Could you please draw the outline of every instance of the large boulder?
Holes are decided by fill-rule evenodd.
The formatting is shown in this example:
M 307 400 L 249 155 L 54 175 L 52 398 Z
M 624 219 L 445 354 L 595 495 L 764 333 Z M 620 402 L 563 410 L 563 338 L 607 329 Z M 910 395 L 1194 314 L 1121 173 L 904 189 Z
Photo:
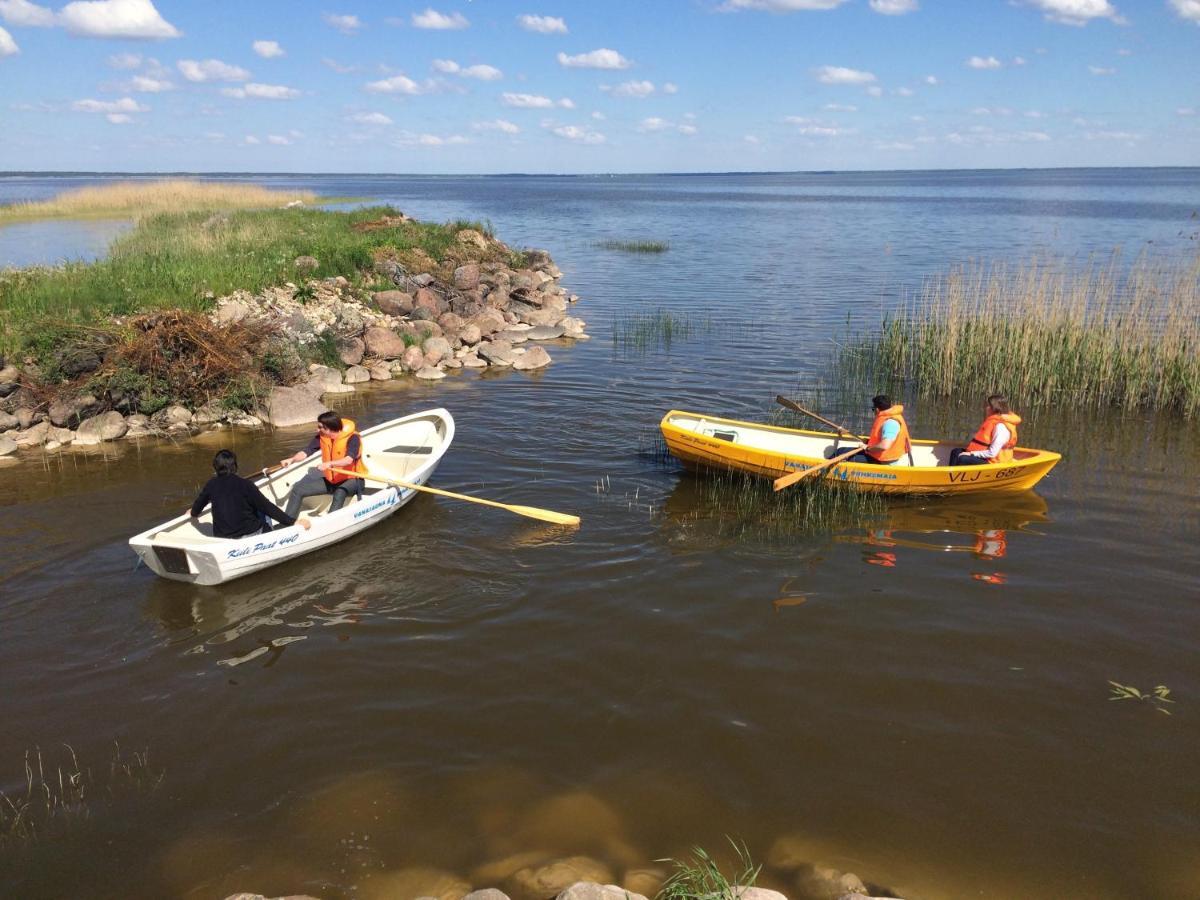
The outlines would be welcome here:
M 190 424 L 192 419 L 192 413 L 185 407 L 178 405 L 170 405 L 151 416 L 151 423 L 158 428 L 168 428 L 179 425 L 185 426 Z
M 479 328 L 482 336 L 486 337 L 505 329 L 508 324 L 500 312 L 491 309 L 482 311 L 468 321 L 468 325 L 473 324 Z
M 365 343 L 360 337 L 350 337 L 337 340 L 338 355 L 342 363 L 347 366 L 357 366 L 365 356 Z
M 469 263 L 455 269 L 453 275 L 453 281 L 455 289 L 464 290 L 474 290 L 479 286 L 480 278 L 480 268 L 478 264 L 474 263 Z
M 424 343 L 422 347 L 427 365 L 435 365 L 447 356 L 451 355 L 452 351 L 450 343 L 443 337 L 430 337 Z
M 564 317 L 563 312 L 557 310 L 540 308 L 520 301 L 512 301 L 507 310 L 512 313 L 522 322 L 535 326 L 541 325 L 550 326 L 557 325 Z
M 368 370 L 361 366 L 357 365 L 351 365 L 346 371 L 344 375 L 344 381 L 348 384 L 354 384 L 366 382 L 370 380 L 370 374 Z
M 414 313 L 417 309 L 426 309 L 433 313 L 434 320 L 443 313 L 449 310 L 449 303 L 432 290 L 428 288 L 419 288 L 414 295 L 413 308 Z
M 52 424 L 61 427 L 75 427 L 96 406 L 97 402 L 95 397 L 89 394 L 84 394 L 77 397 L 57 401 L 51 404 L 48 410 L 48 418 Z
M 20 423 L 16 416 L 0 410 L 0 433 L 10 430 L 18 428 Z
M 343 383 L 342 373 L 335 369 L 324 366 L 316 366 L 312 371 L 308 380 L 303 387 L 315 396 L 319 397 L 327 393 L 344 393 L 354 390 Z
M 129 427 L 124 417 L 119 412 L 109 411 L 86 420 L 81 423 L 75 434 L 74 445 L 94 445 L 107 441 L 118 440 L 128 432 Z
M 471 885 L 452 873 L 438 869 L 422 867 L 414 867 L 393 872 L 377 873 L 368 881 L 364 882 L 357 895 L 365 900 L 415 900 L 419 898 L 434 900 L 460 900 L 471 890 Z
M 576 338 L 584 333 L 586 322 L 580 318 L 574 317 L 565 317 L 559 324 L 564 330 L 564 336 L 571 338 Z
M 645 895 L 631 891 L 613 884 L 602 884 L 581 881 L 571 885 L 558 894 L 556 900 L 648 900 Z
M 508 881 L 514 896 L 531 900 L 555 896 L 578 882 L 594 882 L 606 884 L 613 880 L 611 871 L 602 863 L 585 856 L 572 856 L 543 865 L 521 869 L 514 873 Z
M 391 330 L 381 326 L 375 326 L 366 330 L 363 337 L 366 353 L 371 356 L 382 359 L 391 359 L 400 357 L 404 353 L 405 345 L 403 339 Z
M 14 439 L 7 435 L 0 435 L 0 457 L 8 456 L 16 452 L 18 445 Z
M 320 414 L 329 410 L 321 402 L 308 391 L 297 387 L 274 387 L 266 400 L 262 411 L 258 416 L 275 427 L 286 427 L 304 424 L 312 424 Z
M 532 327 L 525 332 L 525 336 L 527 340 L 540 341 L 554 340 L 563 336 L 566 330 L 560 325 L 550 326 L 541 325 Z
M 373 293 L 373 299 L 377 307 L 385 314 L 395 316 L 403 316 L 412 311 L 414 299 L 411 294 L 398 290 L 389 290 Z
M 438 380 L 446 377 L 445 373 L 434 366 L 427 365 L 415 371 L 415 377 L 425 380 Z
M 459 333 L 459 338 L 462 344 L 468 346 L 472 346 L 479 343 L 482 337 L 480 329 L 477 324 L 472 323 L 464 326 Z
M 9 364 L 0 368 L 0 385 L 15 384 L 19 382 L 20 373 L 16 366 Z
M 454 312 L 447 312 L 438 317 L 437 323 L 444 333 L 450 331 L 457 331 L 461 330 L 465 323 L 463 318 Z
M 392 366 L 388 363 L 384 361 L 377 361 L 368 368 L 370 379 L 374 381 L 386 381 L 392 379 Z
M 412 372 L 416 371 L 424 366 L 424 353 L 421 347 L 417 346 L 410 346 L 404 352 L 401 359 L 405 371 Z
M 544 348 L 538 346 L 533 346 L 514 360 L 512 366 L 515 370 L 524 371 L 533 370 L 542 368 L 551 363 L 551 358 Z
M 501 367 L 511 366 L 516 358 L 512 351 L 512 345 L 506 341 L 491 341 L 481 343 L 476 350 L 478 357 L 486 361 L 489 365 Z
M 42 421 L 25 430 L 19 432 L 12 438 L 18 446 L 27 447 L 38 447 L 46 443 L 48 439 L 48 433 L 52 425 L 47 421 Z
M 99 368 L 102 363 L 101 357 L 92 350 L 84 348 L 62 350 L 58 355 L 58 365 L 62 372 L 69 378 L 75 378 L 81 375 L 93 372 Z

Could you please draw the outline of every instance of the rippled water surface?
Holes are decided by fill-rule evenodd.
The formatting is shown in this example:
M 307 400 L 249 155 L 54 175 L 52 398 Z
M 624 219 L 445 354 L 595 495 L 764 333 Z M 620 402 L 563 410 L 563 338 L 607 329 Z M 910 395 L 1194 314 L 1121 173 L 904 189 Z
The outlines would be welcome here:
M 190 443 L 119 444 L 96 452 L 23 457 L 0 472 L 0 789 L 21 792 L 26 751 L 40 747 L 48 766 L 71 761 L 65 743 L 94 776 L 87 817 L 38 846 L 0 849 L 0 895 L 222 897 L 236 890 L 372 897 L 432 866 L 479 886 L 503 881 L 480 867 L 520 851 L 591 855 L 619 881 L 627 870 L 735 835 L 760 859 L 785 835 L 809 861 L 848 870 L 910 898 L 1200 895 L 1200 655 L 1197 427 L 1138 414 L 1038 413 L 1022 431 L 1023 442 L 1063 450 L 1066 458 L 1036 492 L 1002 499 L 894 503 L 878 522 L 816 535 L 749 529 L 716 513 L 697 480 L 655 455 L 654 426 L 672 406 L 762 419 L 776 393 L 813 390 L 847 327 L 868 328 L 927 277 L 966 259 L 1023 261 L 1034 254 L 1197 253 L 1198 169 L 606 178 L 257 177 L 252 180 L 390 202 L 420 219 L 486 219 L 509 244 L 550 249 L 594 340 L 548 347 L 555 363 L 541 373 L 457 374 L 435 385 L 395 382 L 357 393 L 342 406 L 364 426 L 438 404 L 454 413 L 459 435 L 434 479 L 441 487 L 581 514 L 577 532 L 427 496 L 352 541 L 220 588 L 191 588 L 135 568 L 127 537 L 185 508 L 204 479 L 213 450 L 230 444 L 251 467 L 275 460 L 307 439 L 305 430 L 208 434 Z M 699 323 L 691 338 L 639 352 L 612 343 L 618 318 L 662 306 Z M 976 404 L 916 404 L 909 419 L 919 435 L 963 434 L 976 425 Z M 1141 687 L 1170 686 L 1173 716 L 1138 701 L 1109 702 L 1109 679 Z M 59 178 L 0 176 L 0 200 L 39 199 L 65 187 Z M 124 760 L 148 747 L 155 791 L 108 767 L 117 741 Z M 87 226 L 64 228 L 40 261 L 86 256 Z M 668 253 L 641 257 L 597 248 L 606 239 L 667 240 Z M 38 261 L 0 228 L 0 265 Z M 867 397 L 822 410 L 863 426 Z M 797 893 L 784 868 L 769 867 L 766 883 Z

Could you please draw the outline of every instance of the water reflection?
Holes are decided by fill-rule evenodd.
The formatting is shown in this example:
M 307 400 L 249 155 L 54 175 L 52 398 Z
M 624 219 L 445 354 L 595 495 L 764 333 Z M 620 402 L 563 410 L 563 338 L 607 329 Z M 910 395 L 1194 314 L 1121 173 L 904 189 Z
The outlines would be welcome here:
M 85 219 L 81 220 L 55 220 L 18 223 L 0 226 L 0 268 L 58 264 L 65 261 L 79 261 L 90 262 L 103 256 L 114 239 L 131 228 L 133 223 L 128 220 Z

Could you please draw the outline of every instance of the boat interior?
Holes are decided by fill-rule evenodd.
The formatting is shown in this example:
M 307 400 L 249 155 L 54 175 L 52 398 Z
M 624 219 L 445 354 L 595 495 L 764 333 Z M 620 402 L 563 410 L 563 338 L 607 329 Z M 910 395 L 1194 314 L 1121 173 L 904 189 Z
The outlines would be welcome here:
M 399 480 L 406 480 L 435 457 L 445 440 L 446 424 L 440 417 L 431 415 L 400 423 L 380 431 L 369 430 L 363 434 L 363 461 L 368 471 L 376 475 Z M 175 543 L 200 545 L 231 540 L 213 536 L 211 508 L 195 519 L 187 516 L 167 524 L 152 535 L 154 539 L 166 538 Z M 263 493 L 275 505 L 285 509 L 291 488 L 320 462 L 319 453 L 255 482 Z M 333 501 L 333 494 L 306 497 L 301 505 L 301 514 L 311 519 L 329 514 Z M 347 509 L 388 487 L 381 482 L 366 480 L 361 497 L 351 493 L 340 509 Z M 253 477 L 252 473 L 242 472 L 245 477 Z
M 671 416 L 670 423 L 684 430 L 757 449 L 799 458 L 829 459 L 846 451 L 855 445 L 856 441 L 826 433 L 780 430 L 727 420 L 685 415 Z M 961 443 L 914 440 L 911 447 L 911 459 L 906 455 L 891 465 L 902 467 L 948 467 L 950 452 Z M 1036 451 L 1014 450 L 1014 461 L 1031 458 L 1037 455 Z

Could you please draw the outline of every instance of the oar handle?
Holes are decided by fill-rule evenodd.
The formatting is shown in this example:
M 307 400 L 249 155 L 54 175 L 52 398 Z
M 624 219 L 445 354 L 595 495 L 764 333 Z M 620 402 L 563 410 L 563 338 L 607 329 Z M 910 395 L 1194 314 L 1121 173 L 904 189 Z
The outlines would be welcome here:
M 791 400 L 781 395 L 777 395 L 776 402 L 792 410 L 809 416 L 833 428 L 838 432 L 853 437 L 859 437 L 850 430 L 814 412 L 803 407 Z
M 821 472 L 854 455 L 863 449 L 866 445 L 861 445 L 853 448 L 820 464 L 804 470 L 793 472 L 776 479 L 773 483 L 773 488 L 777 492 L 819 472 Z

